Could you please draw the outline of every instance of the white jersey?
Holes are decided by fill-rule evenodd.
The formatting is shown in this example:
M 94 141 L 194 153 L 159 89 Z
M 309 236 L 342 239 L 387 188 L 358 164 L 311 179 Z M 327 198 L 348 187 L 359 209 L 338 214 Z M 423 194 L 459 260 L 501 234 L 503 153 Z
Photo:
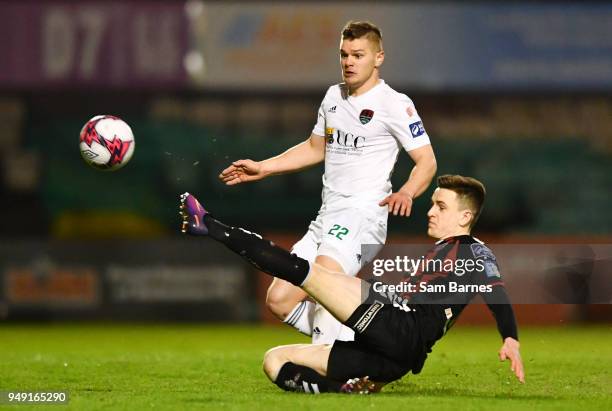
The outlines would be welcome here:
M 429 138 L 411 100 L 406 95 L 396 92 L 381 79 L 378 84 L 364 94 L 357 96 L 349 96 L 343 83 L 329 87 L 319 110 L 317 122 L 313 130 L 314 134 L 326 137 L 325 171 L 323 177 L 323 205 L 321 210 L 349 207 L 373 210 L 382 209 L 382 213 L 387 213 L 386 207 L 379 207 L 377 203 L 391 193 L 391 176 L 401 147 L 408 151 L 430 144 Z

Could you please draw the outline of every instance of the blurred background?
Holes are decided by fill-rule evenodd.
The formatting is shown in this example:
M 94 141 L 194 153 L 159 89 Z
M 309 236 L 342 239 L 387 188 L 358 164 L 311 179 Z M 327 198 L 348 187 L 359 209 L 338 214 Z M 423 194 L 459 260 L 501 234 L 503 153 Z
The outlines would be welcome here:
M 340 30 L 349 19 L 373 21 L 383 30 L 386 59 L 381 72 L 388 84 L 413 98 L 438 157 L 439 173 L 460 173 L 477 177 L 487 185 L 488 198 L 477 236 L 491 243 L 531 243 L 608 244 L 612 243 L 612 215 L 609 211 L 612 185 L 612 5 L 607 2 L 409 2 L 187 1 L 6 1 L 0 2 L 0 320 L 104 319 L 108 320 L 255 321 L 269 319 L 262 302 L 268 280 L 215 243 L 179 237 L 178 193 L 196 192 L 221 219 L 253 229 L 288 247 L 300 238 L 319 209 L 322 167 L 236 187 L 224 187 L 216 175 L 233 160 L 241 158 L 263 159 L 277 154 L 307 138 L 327 87 L 340 81 L 338 47 Z M 118 115 L 132 126 L 136 140 L 135 156 L 125 168 L 109 174 L 88 168 L 78 154 L 78 133 L 87 120 L 97 114 Z M 518 308 L 521 322 L 611 321 L 609 305 L 589 305 L 588 291 L 577 304 Z M 411 219 L 390 218 L 389 242 L 423 241 L 431 189 L 415 203 Z M 393 179 L 396 187 L 406 179 L 413 163 L 402 152 Z M 519 294 L 522 282 L 508 280 Z M 478 322 L 478 309 L 469 317 Z

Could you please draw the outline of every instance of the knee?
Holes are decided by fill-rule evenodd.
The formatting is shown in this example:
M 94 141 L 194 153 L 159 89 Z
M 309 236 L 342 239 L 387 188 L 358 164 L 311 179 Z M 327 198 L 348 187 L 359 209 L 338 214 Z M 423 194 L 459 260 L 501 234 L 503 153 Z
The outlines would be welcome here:
M 275 316 L 281 320 L 284 320 L 294 307 L 296 303 L 295 301 L 290 301 L 290 299 L 286 292 L 282 288 L 271 286 L 268 290 L 266 297 L 266 306 Z
M 264 354 L 263 367 L 263 371 L 272 382 L 275 383 L 279 372 L 282 367 L 288 360 L 283 354 L 280 347 L 276 347 L 269 350 Z

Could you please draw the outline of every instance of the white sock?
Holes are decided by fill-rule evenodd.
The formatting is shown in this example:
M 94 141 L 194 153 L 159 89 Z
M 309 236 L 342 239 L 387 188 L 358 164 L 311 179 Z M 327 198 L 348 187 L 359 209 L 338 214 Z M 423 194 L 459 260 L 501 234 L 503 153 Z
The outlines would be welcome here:
M 312 338 L 312 344 L 333 344 L 334 340 L 350 341 L 354 341 L 354 331 L 344 325 L 334 317 L 323 307 L 319 304 L 316 304 L 314 311 Z
M 312 336 L 312 328 L 315 305 L 313 302 L 306 300 L 297 304 L 288 315 L 284 321 L 286 323 L 292 326 L 302 333 L 308 336 Z

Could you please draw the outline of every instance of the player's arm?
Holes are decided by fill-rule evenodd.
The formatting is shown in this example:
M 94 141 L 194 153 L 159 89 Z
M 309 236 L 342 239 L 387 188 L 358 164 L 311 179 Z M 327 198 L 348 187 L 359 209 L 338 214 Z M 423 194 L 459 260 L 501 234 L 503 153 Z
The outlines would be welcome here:
M 389 212 L 395 215 L 406 216 L 410 216 L 413 200 L 420 195 L 426 190 L 437 170 L 437 162 L 431 145 L 428 144 L 407 152 L 415 164 L 405 184 L 396 192 L 388 196 L 379 203 L 380 206 L 388 206 Z
M 325 138 L 313 133 L 308 139 L 277 156 L 261 161 L 255 161 L 248 159 L 239 160 L 234 162 L 228 167 L 222 171 L 219 177 L 221 181 L 228 185 L 235 185 L 241 183 L 259 180 L 269 176 L 299 171 L 307 168 L 319 163 L 325 159 Z
M 524 383 L 524 370 L 520 352 L 520 344 L 518 340 L 518 332 L 514 312 L 504 285 L 500 282 L 493 285 L 491 293 L 483 293 L 482 295 L 496 321 L 498 330 L 503 340 L 503 344 L 499 351 L 499 357 L 501 361 L 510 360 L 512 370 L 520 382 Z

